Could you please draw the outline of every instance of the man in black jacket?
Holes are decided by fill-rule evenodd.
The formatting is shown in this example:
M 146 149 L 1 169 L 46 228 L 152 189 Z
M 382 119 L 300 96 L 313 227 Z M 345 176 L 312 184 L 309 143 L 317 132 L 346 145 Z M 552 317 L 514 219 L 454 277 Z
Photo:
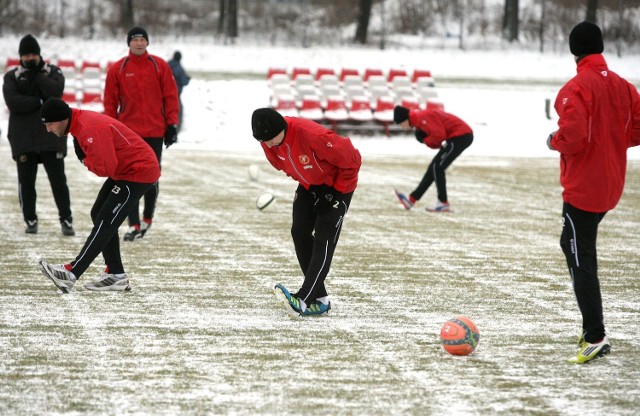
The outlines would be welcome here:
M 65 80 L 61 70 L 56 66 L 45 63 L 41 56 L 38 41 L 30 33 L 21 39 L 19 49 L 21 64 L 4 75 L 3 93 L 5 102 L 10 112 L 8 128 L 8 138 L 11 146 L 13 159 L 17 162 L 17 168 L 19 187 L 19 199 L 26 225 L 25 233 L 35 234 L 38 230 L 38 217 L 36 213 L 36 180 L 38 164 L 42 163 L 47 173 L 57 207 L 62 233 L 68 236 L 75 235 L 72 223 L 72 213 L 70 207 L 70 198 L 64 166 L 64 158 L 67 152 L 66 136 L 59 138 L 47 132 L 39 117 L 41 105 L 50 97 L 60 98 L 63 92 Z

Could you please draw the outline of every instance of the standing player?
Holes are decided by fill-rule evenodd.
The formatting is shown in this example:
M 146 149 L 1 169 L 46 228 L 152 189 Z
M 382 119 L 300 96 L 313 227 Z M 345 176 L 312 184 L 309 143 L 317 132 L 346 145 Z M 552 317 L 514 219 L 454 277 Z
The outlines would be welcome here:
M 147 32 L 143 28 L 135 27 L 128 32 L 127 41 L 130 50 L 128 55 L 111 65 L 107 75 L 104 94 L 104 106 L 106 114 L 122 122 L 139 135 L 149 144 L 156 154 L 159 164 L 161 161 L 163 140 L 167 148 L 177 141 L 177 131 L 179 104 L 177 87 L 170 67 L 162 58 L 148 53 L 147 48 L 149 40 Z M 124 241 L 131 241 L 143 237 L 151 226 L 160 185 L 156 184 L 144 195 L 144 209 L 141 223 L 137 201 L 129 216 L 129 229 L 124 237 Z
M 74 135 L 74 148 L 77 156 L 87 169 L 98 176 L 107 178 L 102 187 L 91 210 L 93 227 L 85 243 L 77 257 L 68 264 L 52 265 L 42 259 L 40 265 L 42 271 L 63 293 L 68 293 L 97 256 L 102 252 L 107 269 L 98 280 L 86 284 L 85 289 L 100 291 L 112 290 L 121 291 L 130 290 L 130 284 L 122 263 L 119 244 L 118 229 L 137 202 L 157 181 L 161 175 L 158 161 L 153 151 L 142 138 L 120 122 L 100 113 L 69 108 L 65 101 L 51 97 L 43 106 L 40 114 L 47 131 L 52 132 L 59 137 L 69 134 Z
M 396 106 L 394 110 L 394 122 L 406 129 L 415 127 L 415 136 L 418 141 L 433 149 L 440 149 L 432 160 L 418 186 L 408 197 L 396 190 L 396 195 L 407 211 L 424 195 L 430 185 L 435 181 L 437 189 L 437 201 L 435 207 L 426 209 L 431 212 L 450 212 L 450 206 L 448 201 L 445 171 L 451 164 L 473 141 L 473 132 L 470 126 L 458 117 L 440 110 L 410 110 L 401 106 Z
M 623 191 L 626 173 L 627 149 L 640 144 L 640 98 L 635 87 L 609 69 L 602 54 L 604 48 L 601 30 L 597 25 L 584 21 L 572 29 L 569 39 L 570 50 L 577 64 L 577 75 L 565 84 L 557 95 L 555 108 L 559 116 L 558 129 L 547 138 L 549 148 L 560 153 L 560 181 L 563 187 L 563 225 L 560 242 L 573 282 L 574 291 L 583 321 L 578 353 L 568 360 L 572 363 L 583 363 L 610 353 L 610 345 L 606 336 L 601 293 L 598 276 L 596 243 L 599 224 L 607 212 L 616 206 Z
M 282 283 L 275 286 L 276 297 L 283 302 L 289 314 L 293 316 L 326 314 L 331 308 L 324 282 L 329 271 L 344 219 L 357 184 L 359 170 L 361 165 L 361 155 L 348 138 L 342 137 L 312 121 L 293 117 L 283 117 L 273 109 L 261 108 L 254 111 L 251 122 L 254 137 L 260 142 L 267 158 L 274 167 L 299 182 L 293 204 L 293 218 L 291 232 L 298 261 L 304 276 L 302 287 L 292 295 Z

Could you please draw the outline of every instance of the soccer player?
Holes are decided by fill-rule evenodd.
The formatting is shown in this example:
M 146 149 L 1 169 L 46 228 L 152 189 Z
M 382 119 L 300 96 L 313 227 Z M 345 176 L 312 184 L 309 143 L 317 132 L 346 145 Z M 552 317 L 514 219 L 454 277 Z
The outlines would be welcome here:
M 607 212 L 616 206 L 623 191 L 626 173 L 627 149 L 640 144 L 640 98 L 635 87 L 609 69 L 602 54 L 604 47 L 601 29 L 593 23 L 583 22 L 573 28 L 569 37 L 569 45 L 577 66 L 577 75 L 565 84 L 559 92 L 555 101 L 555 108 L 559 116 L 557 131 L 548 136 L 547 143 L 549 149 L 560 152 L 560 181 L 563 188 L 563 225 L 560 242 L 573 282 L 574 291 L 583 321 L 578 353 L 568 361 L 572 363 L 584 363 L 609 353 L 610 347 L 605 330 L 601 292 L 598 278 L 596 244 L 599 224 Z
M 271 108 L 261 108 L 254 111 L 251 122 L 254 138 L 259 141 L 269 162 L 278 170 L 282 171 L 299 183 L 295 194 L 291 232 L 298 261 L 304 277 L 302 287 L 293 295 L 283 284 L 277 284 L 274 290 L 277 298 L 282 301 L 290 315 L 295 317 L 326 314 L 331 306 L 324 282 L 329 270 L 344 220 L 357 184 L 361 160 L 360 153 L 353 146 L 350 140 L 312 121 L 294 117 L 284 117 Z

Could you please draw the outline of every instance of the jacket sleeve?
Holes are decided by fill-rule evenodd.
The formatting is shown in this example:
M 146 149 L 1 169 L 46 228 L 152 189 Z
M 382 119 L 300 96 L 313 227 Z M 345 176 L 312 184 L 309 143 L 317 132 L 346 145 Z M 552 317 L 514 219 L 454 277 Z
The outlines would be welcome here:
M 588 99 L 577 85 L 568 84 L 561 89 L 556 99 L 554 106 L 559 116 L 558 124 L 559 128 L 557 132 L 551 140 L 551 146 L 556 150 L 563 154 L 575 154 L 581 152 L 585 147 L 589 139 L 589 117 L 586 103 Z
M 28 95 L 21 93 L 18 87 L 17 74 L 17 69 L 8 71 L 4 76 L 3 93 L 5 102 L 10 112 L 16 114 L 27 114 L 38 110 L 42 104 L 41 98 L 33 95 Z
M 107 73 L 105 84 L 103 101 L 104 109 L 104 114 L 105 114 L 113 118 L 117 118 L 117 114 L 119 98 L 119 78 L 118 80 L 120 62 L 119 61 L 115 64 L 111 65 Z
M 62 97 L 65 84 L 65 79 L 60 68 L 54 65 L 45 65 L 45 70 L 38 73 L 35 78 L 35 82 L 42 95 L 43 100 L 53 97 L 58 98 Z
M 353 145 L 350 139 L 340 136 L 329 130 L 321 136 L 321 140 L 315 141 L 312 148 L 314 155 L 337 168 L 337 174 L 334 181 L 333 187 L 338 191 L 342 193 L 352 192 L 357 187 L 358 175 L 361 164 L 361 155 Z
M 412 110 L 410 113 L 411 124 L 416 128 L 424 132 L 426 135 L 424 142 L 429 148 L 438 149 L 441 145 L 442 141 L 446 140 L 446 132 L 442 122 L 435 111 L 431 110 Z
M 162 61 L 163 63 L 162 67 L 163 69 L 161 76 L 161 86 L 163 98 L 163 104 L 166 126 L 178 124 L 179 102 L 178 92 L 176 82 L 170 67 L 166 62 Z
M 100 177 L 111 177 L 115 172 L 118 164 L 118 160 L 116 155 L 114 143 L 113 132 L 110 126 L 102 126 L 102 127 L 91 129 L 80 135 L 77 139 L 86 156 L 84 160 L 84 163 L 88 170 Z M 94 137 L 89 144 L 88 137 Z
M 632 134 L 630 142 L 628 147 L 632 147 L 640 145 L 640 95 L 635 87 L 631 84 L 629 84 L 629 88 L 632 101 L 632 112 L 631 116 L 632 120 L 631 122 Z

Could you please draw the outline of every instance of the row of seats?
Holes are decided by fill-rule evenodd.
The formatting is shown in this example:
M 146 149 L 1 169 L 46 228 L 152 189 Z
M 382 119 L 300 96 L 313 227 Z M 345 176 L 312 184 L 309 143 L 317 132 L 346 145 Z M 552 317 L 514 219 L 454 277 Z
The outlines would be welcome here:
M 408 108 L 443 108 L 443 104 L 439 101 L 433 78 L 430 72 L 425 70 L 415 70 L 410 78 L 406 70 L 390 70 L 386 75 L 380 70 L 366 69 L 362 76 L 358 70 L 343 69 L 338 73 L 329 69 L 319 69 L 314 73 L 307 69 L 295 68 L 290 72 L 271 68 L 267 74 L 267 78 L 271 93 L 270 105 L 284 115 L 298 116 L 320 122 L 328 122 L 334 129 L 348 125 L 364 128 L 371 125 L 383 127 L 388 134 L 393 118 L 393 109 L 395 105 L 402 105 Z
M 410 78 L 405 70 L 391 70 L 386 76 L 382 71 L 366 70 L 364 77 L 354 70 L 342 70 L 339 75 L 327 69 L 319 70 L 314 74 L 294 68 L 291 74 L 270 69 L 267 77 L 270 90 L 270 104 L 275 108 L 281 108 L 290 107 L 293 102 L 298 110 L 302 110 L 309 101 L 319 101 L 322 108 L 327 109 L 331 103 L 344 101 L 349 108 L 367 101 L 372 110 L 379 105 L 379 101 L 408 102 L 422 108 L 426 108 L 428 102 L 437 101 L 438 95 L 433 78 L 429 71 L 415 71 Z
M 104 86 L 106 75 L 106 68 L 96 62 L 84 61 L 76 62 L 75 60 L 61 59 L 57 59 L 52 61 L 46 61 L 58 66 L 65 77 L 65 87 L 63 93 L 62 99 L 68 103 L 80 107 L 91 107 L 101 111 Z M 20 65 L 20 60 L 15 58 L 8 58 L 5 65 L 5 72 L 15 67 Z

